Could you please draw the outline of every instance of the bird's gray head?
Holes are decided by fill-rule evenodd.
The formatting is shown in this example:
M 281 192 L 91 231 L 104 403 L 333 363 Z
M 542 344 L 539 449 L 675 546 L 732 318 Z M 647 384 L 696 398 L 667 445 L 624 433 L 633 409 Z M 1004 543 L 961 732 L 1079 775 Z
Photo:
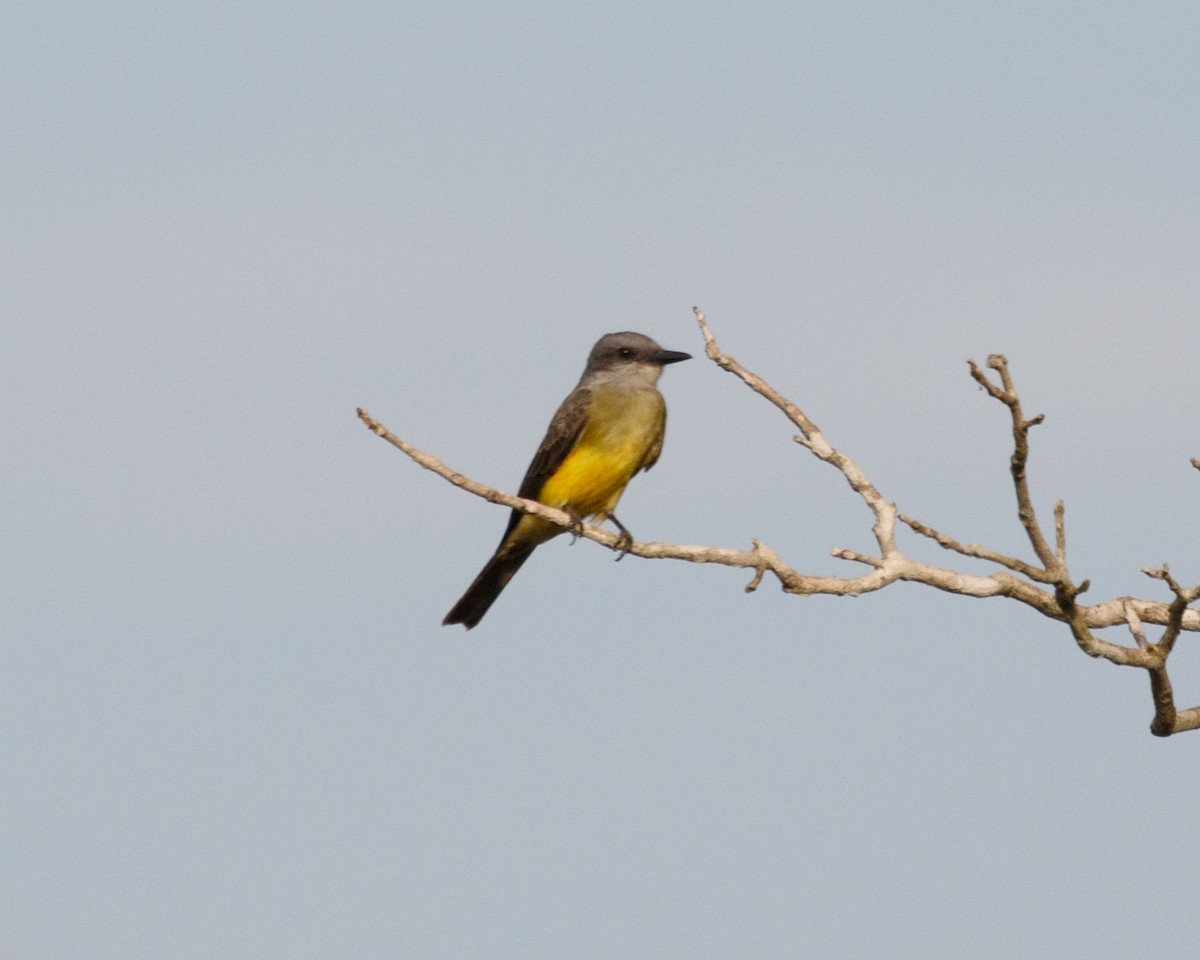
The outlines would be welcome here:
M 644 381 L 649 385 L 656 383 L 664 365 L 690 359 L 690 354 L 663 349 L 653 339 L 641 334 L 627 331 L 607 334 L 596 343 L 590 352 L 583 377 L 596 381 L 623 380 Z

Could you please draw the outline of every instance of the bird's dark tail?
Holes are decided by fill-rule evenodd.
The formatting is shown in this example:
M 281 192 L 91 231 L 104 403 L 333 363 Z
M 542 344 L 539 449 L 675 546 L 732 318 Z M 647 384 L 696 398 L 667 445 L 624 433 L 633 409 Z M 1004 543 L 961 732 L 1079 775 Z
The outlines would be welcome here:
M 537 544 L 502 544 L 460 599 L 443 620 L 443 625 L 462 623 L 468 630 L 477 625 L 504 588 L 533 551 Z

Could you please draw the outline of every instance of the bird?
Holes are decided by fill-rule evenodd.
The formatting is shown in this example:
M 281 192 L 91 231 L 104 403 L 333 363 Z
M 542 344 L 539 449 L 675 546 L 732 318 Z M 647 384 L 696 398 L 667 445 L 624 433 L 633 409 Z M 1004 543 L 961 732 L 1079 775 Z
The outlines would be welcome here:
M 584 518 L 611 519 L 621 532 L 618 546 L 622 556 L 632 544 L 632 537 L 613 512 L 628 482 L 638 471 L 651 469 L 660 456 L 665 431 L 666 405 L 657 385 L 664 366 L 692 358 L 688 353 L 664 349 L 649 337 L 632 331 L 605 334 L 592 347 L 579 382 L 560 404 L 518 490 L 518 496 L 567 512 L 574 519 L 573 530 L 580 531 Z M 443 620 L 443 625 L 461 624 L 468 630 L 476 626 L 534 549 L 565 530 L 558 524 L 514 509 L 499 545 L 482 570 Z

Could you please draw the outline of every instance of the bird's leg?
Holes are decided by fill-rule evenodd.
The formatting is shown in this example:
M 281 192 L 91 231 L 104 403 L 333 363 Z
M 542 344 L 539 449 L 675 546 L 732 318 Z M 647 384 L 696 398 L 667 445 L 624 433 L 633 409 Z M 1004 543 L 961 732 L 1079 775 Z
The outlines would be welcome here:
M 610 514 L 609 518 L 620 531 L 616 547 L 618 554 L 615 560 L 620 561 L 630 550 L 634 542 L 631 534 L 615 516 Z
M 564 512 L 568 515 L 571 521 L 568 529 L 572 536 L 572 546 L 583 533 L 583 521 L 580 515 L 575 511 L 569 507 L 563 507 Z

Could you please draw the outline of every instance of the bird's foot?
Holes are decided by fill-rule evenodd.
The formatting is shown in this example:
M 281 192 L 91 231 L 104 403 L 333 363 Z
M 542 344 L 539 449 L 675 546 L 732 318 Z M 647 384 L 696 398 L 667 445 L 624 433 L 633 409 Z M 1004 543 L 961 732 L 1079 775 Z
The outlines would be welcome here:
M 615 547 L 617 554 L 616 561 L 620 561 L 632 548 L 634 540 L 632 535 L 616 517 L 610 515 L 609 518 L 620 531 Z
M 618 554 L 615 560 L 620 561 L 631 549 L 634 542 L 633 538 L 629 531 L 622 529 L 621 533 L 619 534 L 615 548 Z
M 564 508 L 564 512 L 567 513 L 571 521 L 568 530 L 572 536 L 571 544 L 573 544 L 583 535 L 583 521 L 579 514 L 569 508 Z

